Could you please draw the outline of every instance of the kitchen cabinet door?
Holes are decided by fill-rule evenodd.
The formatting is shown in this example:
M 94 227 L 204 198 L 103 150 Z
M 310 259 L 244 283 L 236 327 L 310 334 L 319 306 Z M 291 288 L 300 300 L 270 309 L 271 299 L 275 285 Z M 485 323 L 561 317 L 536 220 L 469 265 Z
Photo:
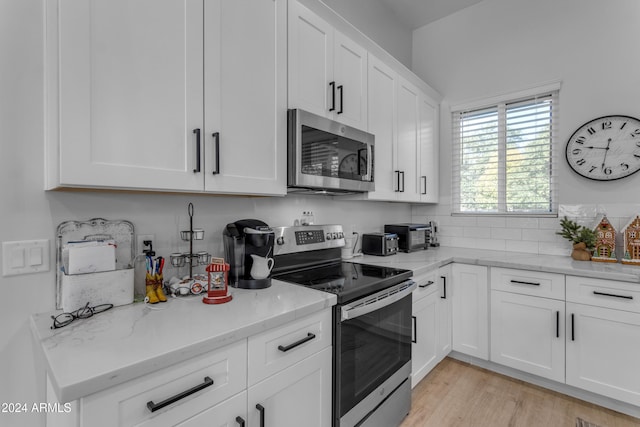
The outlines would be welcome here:
M 288 72 L 289 108 L 299 108 L 324 117 L 332 116 L 332 112 L 328 111 L 333 102 L 333 88 L 328 86 L 333 78 L 333 28 L 325 21 L 295 0 L 289 0 L 288 49 L 289 53 L 288 64 Z
M 286 19 L 286 0 L 251 0 L 233 1 L 207 0 L 205 4 L 205 96 L 204 129 L 202 137 L 202 169 L 205 179 L 204 190 L 208 192 L 240 194 L 285 195 L 286 191 L 286 28 L 282 24 Z
M 419 99 L 419 168 L 418 185 L 420 202 L 429 203 L 437 203 L 439 195 L 439 128 L 439 108 L 436 102 L 432 100 L 422 93 Z
M 453 263 L 452 268 L 452 286 L 451 286 L 453 318 L 452 331 L 452 348 L 456 351 L 485 360 L 489 360 L 489 317 L 488 308 L 489 302 L 488 279 L 488 267 Z
M 638 366 L 640 355 L 640 313 L 566 302 L 566 383 L 602 395 L 635 405 L 640 403 L 640 370 Z
M 367 130 L 367 51 L 349 38 L 337 31 L 328 23 L 295 0 L 289 0 L 289 55 L 288 59 L 289 85 L 289 95 L 288 102 L 289 108 L 299 108 L 362 130 Z
M 203 1 L 105 0 L 66 0 L 47 2 L 47 55 L 48 125 L 46 187 L 107 187 L 182 190 L 202 190 L 203 176 L 194 174 L 197 140 L 193 130 L 202 128 L 203 106 Z
M 420 93 L 417 87 L 400 77 L 397 93 L 397 118 L 398 122 L 396 176 L 398 192 L 398 201 L 419 201 L 420 197 L 418 182 L 419 136 L 419 103 Z
M 247 421 L 247 392 L 245 391 L 235 396 L 220 403 L 176 425 L 176 427 L 239 427 L 242 421 Z
M 451 266 L 447 265 L 439 269 L 438 274 L 438 294 L 439 296 L 437 318 L 437 351 L 438 361 L 440 361 L 450 353 L 452 349 L 452 302 L 450 286 L 451 286 Z
M 333 78 L 336 83 L 336 104 L 333 118 L 342 123 L 363 130 L 367 130 L 367 51 L 347 37 L 335 30 L 334 35 L 334 71 Z
M 565 382 L 565 364 L 564 301 L 493 290 L 491 294 L 491 361 L 559 382 Z
M 373 200 L 397 200 L 395 165 L 397 157 L 396 91 L 398 79 L 397 73 L 386 64 L 370 54 L 368 60 L 369 73 L 368 78 L 368 112 L 369 132 L 375 135 L 374 168 L 375 191 L 367 193 L 366 198 Z
M 419 299 L 414 299 L 412 313 L 414 329 L 413 333 L 412 352 L 412 377 L 411 375 L 412 389 L 438 364 L 437 353 L 438 305 L 440 299 L 437 290 L 436 283 L 432 282 L 433 291 Z
M 249 388 L 248 393 L 248 426 L 309 427 L 328 427 L 332 425 L 331 415 L 332 401 L 332 347 L 328 347 L 323 350 Z

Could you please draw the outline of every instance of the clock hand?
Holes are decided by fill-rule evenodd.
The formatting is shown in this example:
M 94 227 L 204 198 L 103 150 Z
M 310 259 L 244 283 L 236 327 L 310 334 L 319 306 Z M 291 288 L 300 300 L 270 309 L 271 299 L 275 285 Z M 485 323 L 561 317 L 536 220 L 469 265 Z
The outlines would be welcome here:
M 604 170 L 606 159 L 608 152 L 610 144 L 612 140 L 613 139 L 609 138 L 607 144 L 606 148 L 605 149 L 605 153 L 603 158 L 602 169 Z

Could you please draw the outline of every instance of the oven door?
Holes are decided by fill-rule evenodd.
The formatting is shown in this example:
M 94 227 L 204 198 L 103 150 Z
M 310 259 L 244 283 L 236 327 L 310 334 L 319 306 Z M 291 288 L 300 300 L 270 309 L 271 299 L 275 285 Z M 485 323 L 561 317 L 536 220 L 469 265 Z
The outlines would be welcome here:
M 336 329 L 336 364 L 335 371 L 336 393 L 334 405 L 336 421 L 340 420 L 339 426 L 356 425 L 392 393 L 410 374 L 412 328 L 411 318 L 412 312 L 412 301 L 411 294 L 416 285 L 410 280 L 339 308 L 339 317 Z

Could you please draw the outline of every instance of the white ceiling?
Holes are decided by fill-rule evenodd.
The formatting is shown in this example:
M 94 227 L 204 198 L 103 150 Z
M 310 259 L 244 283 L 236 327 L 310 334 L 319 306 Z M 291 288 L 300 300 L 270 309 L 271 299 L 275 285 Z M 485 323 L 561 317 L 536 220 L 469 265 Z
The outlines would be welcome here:
M 465 8 L 480 2 L 481 0 L 379 0 L 396 13 L 403 24 L 412 30 L 444 17 Z

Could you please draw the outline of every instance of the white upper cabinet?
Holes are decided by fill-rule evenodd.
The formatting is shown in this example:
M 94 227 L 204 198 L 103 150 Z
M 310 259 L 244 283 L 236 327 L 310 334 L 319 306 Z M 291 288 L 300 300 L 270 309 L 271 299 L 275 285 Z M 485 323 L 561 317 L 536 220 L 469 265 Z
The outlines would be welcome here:
M 439 194 L 439 107 L 436 102 L 423 94 L 420 98 L 419 103 L 419 161 L 418 186 L 420 202 L 431 203 L 437 203 Z
M 285 77 L 286 58 L 284 54 L 285 30 L 276 26 L 286 18 L 284 1 L 249 0 L 233 2 L 217 0 L 162 1 L 146 0 L 69 0 L 47 2 L 46 46 L 47 50 L 47 189 L 63 187 L 118 188 L 181 191 L 208 191 L 253 194 L 284 194 L 286 190 L 285 145 L 286 120 Z M 219 132 L 219 162 L 215 156 L 215 132 Z M 219 174 L 213 176 L 213 167 L 220 163 Z M 256 156 L 246 156 L 249 147 Z
M 289 108 L 299 108 L 363 130 L 367 130 L 367 51 L 344 35 L 337 31 L 327 22 L 295 0 L 289 0 L 289 9 Z
M 375 191 L 367 193 L 368 198 L 374 200 L 395 200 L 397 196 L 397 176 L 395 172 L 395 164 L 397 160 L 397 113 L 396 96 L 398 77 L 397 73 L 389 66 L 372 55 L 369 55 L 369 78 L 368 83 L 369 87 L 368 94 L 369 106 L 368 110 L 369 118 L 369 132 L 375 135 L 374 162 L 374 173 Z
M 286 43 L 286 0 L 245 0 L 239 1 L 205 0 L 205 70 L 204 127 L 208 131 L 203 137 L 203 164 L 205 179 L 205 190 L 218 193 L 263 194 L 281 195 L 286 193 Z

